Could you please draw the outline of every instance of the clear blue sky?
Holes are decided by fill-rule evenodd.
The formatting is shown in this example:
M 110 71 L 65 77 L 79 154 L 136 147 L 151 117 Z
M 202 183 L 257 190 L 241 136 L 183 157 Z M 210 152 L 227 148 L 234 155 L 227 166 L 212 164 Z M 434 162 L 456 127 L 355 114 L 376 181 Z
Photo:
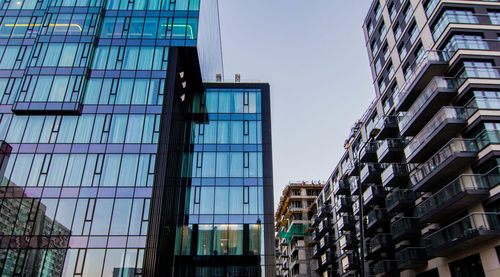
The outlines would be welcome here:
M 300 180 L 327 180 L 344 151 L 343 144 L 354 121 L 360 118 L 371 101 L 375 97 L 362 28 L 362 24 L 372 0 L 236 0 L 220 0 L 220 15 L 225 77 L 225 81 L 233 81 L 235 73 L 240 73 L 243 81 L 260 81 L 269 82 L 271 87 L 273 152 L 275 204 L 276 205 L 283 188 L 289 181 Z

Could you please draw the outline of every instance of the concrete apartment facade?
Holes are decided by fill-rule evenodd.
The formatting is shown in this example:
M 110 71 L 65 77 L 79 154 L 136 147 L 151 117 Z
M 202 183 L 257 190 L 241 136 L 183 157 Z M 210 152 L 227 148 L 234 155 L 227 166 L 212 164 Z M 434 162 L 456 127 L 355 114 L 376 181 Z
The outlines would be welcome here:
M 374 0 L 363 25 L 376 96 L 360 121 L 356 122 L 345 144 L 345 153 L 334 170 L 317 200 L 318 220 L 313 222 L 316 229 L 313 238 L 318 246 L 321 239 L 329 237 L 329 247 L 312 254 L 319 260 L 317 272 L 324 276 L 500 276 L 500 188 L 499 183 L 500 127 L 500 5 L 499 1 L 405 0 Z M 329 226 L 325 232 L 323 226 Z

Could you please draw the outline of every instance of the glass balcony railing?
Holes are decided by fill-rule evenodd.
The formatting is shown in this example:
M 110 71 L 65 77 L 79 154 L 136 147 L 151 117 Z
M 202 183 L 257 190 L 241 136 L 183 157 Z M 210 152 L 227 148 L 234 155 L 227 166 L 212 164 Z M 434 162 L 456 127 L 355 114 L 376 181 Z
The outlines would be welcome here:
M 393 181 L 390 179 L 403 179 L 408 177 L 408 169 L 407 164 L 391 164 L 382 172 L 381 176 L 382 184 L 384 184 L 384 186 L 388 186 L 385 184 L 390 182 L 388 181 Z M 401 184 L 404 185 L 406 184 Z
M 456 107 L 443 107 L 438 112 L 426 125 L 409 143 L 404 151 L 407 158 L 411 156 L 418 149 L 423 145 L 424 145 L 434 137 L 430 136 L 442 123 L 448 120 L 467 120 L 469 116 L 473 114 L 477 110 L 472 108 Z
M 463 153 L 467 152 L 471 153 L 477 153 L 478 149 L 476 144 L 473 139 L 452 139 L 432 157 L 429 160 L 415 168 L 410 174 L 410 181 L 413 186 L 417 185 L 421 181 L 429 175 L 433 173 L 435 169 L 445 162 L 450 157 L 458 153 Z
M 437 62 L 447 62 L 449 57 L 441 51 L 429 50 L 423 54 L 411 65 L 412 71 L 407 75 L 406 80 L 397 93 L 393 94 L 393 101 L 395 106 L 401 102 L 404 98 L 406 98 L 411 91 L 409 89 L 415 81 L 417 77 L 426 66 L 432 63 Z
M 500 213 L 492 212 L 486 212 L 484 213 L 472 213 L 461 219 L 431 234 L 424 238 L 428 249 L 435 254 L 448 248 L 456 245 L 467 240 L 483 235 L 485 231 L 491 234 L 491 231 L 496 231 L 500 233 Z
M 416 198 L 415 192 L 412 190 L 396 190 L 391 193 L 386 197 L 385 201 L 387 210 L 390 211 L 394 210 L 399 207 L 398 211 L 402 208 L 412 206 Z
M 445 47 L 443 51 L 445 55 L 451 59 L 455 54 L 459 50 L 489 50 L 488 41 L 492 43 L 498 44 L 498 41 L 488 40 L 478 37 L 474 36 L 469 39 L 463 38 L 459 38 L 455 36 L 450 40 Z
M 406 113 L 402 114 L 399 118 L 399 122 L 398 123 L 400 130 L 404 130 L 408 124 L 415 116 L 415 115 L 419 113 L 424 105 L 427 101 L 433 95 L 440 89 L 455 89 L 452 79 L 441 77 L 443 76 L 438 76 L 433 78 L 433 79 L 427 86 L 420 94 L 413 104 Z
M 492 65 L 488 63 L 481 64 L 473 65 L 471 64 L 465 65 L 455 76 L 453 81 L 456 88 L 460 88 L 468 79 L 496 79 L 500 78 L 499 67 Z
M 464 192 L 474 190 L 488 189 L 490 187 L 488 180 L 485 175 L 462 175 L 434 194 L 429 198 L 417 205 L 416 209 L 418 217 L 422 217 L 431 212 L 442 207 L 442 205 L 454 197 Z M 497 178 L 500 177 L 497 173 Z
M 466 10 L 446 10 L 432 29 L 433 31 L 433 36 L 434 40 L 438 40 L 448 25 L 453 23 L 468 24 L 478 24 L 479 22 L 478 17 L 470 11 Z

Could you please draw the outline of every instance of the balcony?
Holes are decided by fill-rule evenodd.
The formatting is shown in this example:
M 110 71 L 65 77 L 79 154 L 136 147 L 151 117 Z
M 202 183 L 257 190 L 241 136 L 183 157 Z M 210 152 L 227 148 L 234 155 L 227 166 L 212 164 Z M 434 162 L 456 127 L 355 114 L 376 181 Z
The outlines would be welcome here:
M 335 209 L 337 213 L 345 212 L 349 212 L 351 208 L 352 202 L 351 204 L 350 198 L 346 197 L 338 197 L 335 202 Z
M 358 247 L 356 237 L 353 235 L 346 234 L 346 235 L 341 236 L 338 241 L 339 243 L 339 249 L 342 250 L 352 250 L 357 248 Z
M 408 169 L 406 164 L 391 164 L 387 166 L 387 168 L 382 172 L 381 176 L 382 184 L 385 187 L 403 187 L 407 185 L 409 180 L 409 176 Z
M 486 199 L 489 195 L 489 181 L 486 175 L 462 175 L 450 183 L 434 194 L 429 198 L 417 205 L 416 210 L 417 214 L 422 222 L 438 222 L 458 212 L 462 211 L 472 203 Z M 498 183 L 498 171 L 495 176 L 495 183 Z
M 410 182 L 414 191 L 431 191 L 436 189 L 436 185 L 438 186 L 449 181 L 452 178 L 457 175 L 457 171 L 464 168 L 464 167 L 477 158 L 478 149 L 474 140 L 466 139 L 453 139 L 427 161 L 416 168 L 410 173 Z
M 380 120 L 375 123 L 375 129 L 379 130 L 377 136 L 376 134 L 376 139 L 379 140 L 397 136 L 399 132 L 398 125 L 397 117 L 395 116 L 389 115 L 384 119 L 378 119 Z
M 409 247 L 402 250 L 398 251 L 395 255 L 397 262 L 397 267 L 401 270 L 412 269 L 420 267 L 427 265 L 427 261 L 428 259 L 425 247 Z
M 359 150 L 359 158 L 360 162 L 377 162 L 377 154 L 378 142 L 368 142 L 363 148 Z
M 336 195 L 349 195 L 350 193 L 350 185 L 348 181 L 344 180 L 338 180 L 338 182 L 334 182 L 333 189 L 333 194 Z
M 421 55 L 412 66 L 413 70 L 407 77 L 405 82 L 398 92 L 393 95 L 393 100 L 396 111 L 406 111 L 412 104 L 418 96 L 419 94 L 431 80 L 435 76 L 440 76 L 445 72 L 448 66 L 447 57 L 440 51 L 431 50 L 433 51 L 428 51 Z
M 356 222 L 353 216 L 341 216 L 337 222 L 336 224 L 340 232 L 341 231 L 349 231 L 354 230 L 355 222 Z
M 366 224 L 367 230 L 370 230 L 379 227 L 383 224 L 389 222 L 390 218 L 387 214 L 386 210 L 384 209 L 378 208 L 374 208 L 366 217 Z
M 386 206 L 387 211 L 390 212 L 397 212 L 395 213 L 401 212 L 413 207 L 415 202 L 416 198 L 415 192 L 412 190 L 395 190 L 387 196 L 385 200 Z
M 422 91 L 413 104 L 403 115 L 399 117 L 399 128 L 402 136 L 413 136 L 417 134 L 420 129 L 430 120 L 432 116 L 436 114 L 440 108 L 451 101 L 456 96 L 457 91 L 452 80 L 441 76 L 437 76 L 428 84 L 426 88 Z
M 327 252 L 321 255 L 319 260 L 318 263 L 319 266 L 317 270 L 315 271 L 319 272 L 323 271 L 329 266 L 334 264 L 335 262 L 335 256 L 332 252 L 328 251 Z
M 374 254 L 379 252 L 380 251 L 388 250 L 392 248 L 393 248 L 392 235 L 389 233 L 380 233 L 382 234 L 377 234 L 375 237 L 370 240 L 370 252 Z
M 393 240 L 396 241 L 407 240 L 407 239 L 419 237 L 421 234 L 421 227 L 420 223 L 419 218 L 415 217 L 403 217 L 398 219 L 391 223 L 391 232 L 393 236 Z
M 349 178 L 349 182 L 351 195 L 357 195 L 359 191 L 358 192 L 359 186 L 359 178 L 354 176 Z
M 397 267 L 397 264 L 395 260 L 383 260 L 375 264 L 374 270 L 374 274 L 378 277 L 393 276 L 399 275 L 399 271 Z
M 373 183 L 380 183 L 381 179 L 380 180 L 380 175 L 384 168 L 381 164 L 371 163 L 373 164 L 365 164 L 365 165 L 361 170 L 360 175 L 360 179 L 362 184 Z
M 324 220 L 323 220 L 319 223 L 317 231 L 319 231 L 316 233 L 320 236 L 322 236 L 324 235 L 328 232 L 332 230 L 332 225 L 328 219 Z M 319 239 L 321 239 L 320 237 Z
M 344 255 L 340 258 L 340 264 L 342 273 L 347 273 L 347 272 L 359 269 L 359 260 L 357 256 L 353 253 L 355 252 L 351 252 Z M 344 274 L 341 275 L 344 276 Z
M 479 243 L 492 238 L 497 238 L 500 234 L 500 213 L 473 213 L 431 234 L 424 238 L 424 241 L 427 247 L 428 254 L 433 257 L 438 256 L 443 256 L 473 248 Z
M 388 139 L 383 141 L 379 146 L 377 151 L 378 163 L 396 162 L 400 162 L 403 157 L 403 150 L 407 143 L 407 141 L 403 139 Z
M 353 213 L 354 215 L 358 215 L 358 214 L 360 210 L 360 206 L 359 201 L 353 201 L 352 207 Z
M 332 210 L 332 206 L 330 205 L 324 205 L 320 210 L 318 215 L 320 218 L 324 218 L 329 216 L 330 214 L 331 216 Z
M 364 207 L 366 207 L 376 205 L 383 203 L 386 195 L 386 192 L 383 186 L 377 185 L 372 185 L 374 186 L 369 186 L 365 192 L 363 194 L 363 199 Z
M 324 253 L 327 249 L 335 246 L 335 240 L 333 236 L 326 236 L 320 239 L 318 244 L 316 244 L 320 247 L 318 248 L 320 252 L 319 252 L 320 254 Z
M 430 157 L 428 156 L 438 150 L 442 145 L 453 137 L 466 126 L 467 120 L 473 113 L 476 109 L 456 107 L 442 107 L 441 109 L 409 143 L 404 150 L 408 163 L 423 162 Z

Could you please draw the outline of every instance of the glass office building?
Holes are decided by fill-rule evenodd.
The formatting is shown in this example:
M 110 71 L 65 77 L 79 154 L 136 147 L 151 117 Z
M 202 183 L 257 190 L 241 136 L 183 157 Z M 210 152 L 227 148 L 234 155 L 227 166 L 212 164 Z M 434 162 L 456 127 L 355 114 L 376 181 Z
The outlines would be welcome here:
M 272 255 L 264 246 L 272 226 L 272 193 L 269 104 L 269 90 L 260 85 L 231 84 L 235 90 L 230 97 L 218 97 L 218 110 L 212 110 L 213 93 L 227 84 L 203 84 L 222 69 L 217 0 L 211 0 L 127 0 L 29 0 L 25 1 L 0 1 L 0 208 L 0 271 L 2 276 L 220 276 L 244 274 L 252 276 L 266 275 L 263 270 L 273 264 Z M 222 138 L 227 124 L 227 141 L 210 141 L 210 134 L 200 141 L 200 129 L 209 131 L 214 124 L 221 127 L 214 133 Z M 229 263 L 224 268 L 203 261 L 217 260 L 223 255 Z M 228 160 L 228 175 L 219 175 L 224 155 Z M 191 265 L 199 263 L 194 273 L 183 270 L 183 265 L 191 259 Z M 209 196 L 217 208 L 207 209 Z M 214 265 L 214 270 L 207 269 L 207 265 Z

